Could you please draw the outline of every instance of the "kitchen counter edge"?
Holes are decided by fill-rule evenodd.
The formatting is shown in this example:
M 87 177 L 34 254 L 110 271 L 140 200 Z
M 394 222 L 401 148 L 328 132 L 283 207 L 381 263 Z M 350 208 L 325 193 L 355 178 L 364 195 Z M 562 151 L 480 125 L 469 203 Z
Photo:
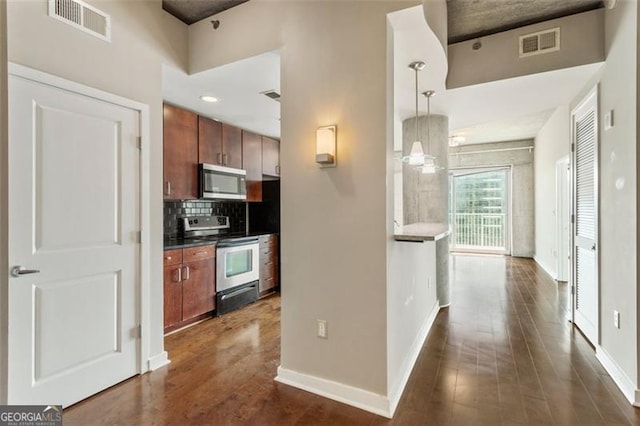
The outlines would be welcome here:
M 451 231 L 448 224 L 438 223 L 412 223 L 414 224 L 404 225 L 399 231 L 394 234 L 394 239 L 397 241 L 419 242 L 426 241 L 437 241 L 450 235 Z
M 204 239 L 199 239 L 196 241 L 189 241 L 189 239 L 164 240 L 163 251 L 187 248 L 200 246 L 217 245 L 219 238 L 217 239 L 206 240 Z M 233 236 L 238 238 L 243 237 L 257 237 L 265 235 L 279 235 L 279 232 L 260 232 L 256 233 L 252 233 L 241 236 Z

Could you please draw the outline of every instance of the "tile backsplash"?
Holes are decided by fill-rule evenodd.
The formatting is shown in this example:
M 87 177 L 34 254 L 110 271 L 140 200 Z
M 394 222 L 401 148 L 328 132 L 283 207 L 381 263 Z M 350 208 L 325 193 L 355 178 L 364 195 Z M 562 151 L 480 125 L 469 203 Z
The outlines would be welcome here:
M 247 220 L 246 214 L 247 206 L 246 202 L 228 202 L 201 200 L 178 200 L 174 201 L 164 201 L 164 240 L 182 238 L 183 229 L 182 218 L 189 216 L 229 216 L 231 232 L 243 232 L 246 230 Z

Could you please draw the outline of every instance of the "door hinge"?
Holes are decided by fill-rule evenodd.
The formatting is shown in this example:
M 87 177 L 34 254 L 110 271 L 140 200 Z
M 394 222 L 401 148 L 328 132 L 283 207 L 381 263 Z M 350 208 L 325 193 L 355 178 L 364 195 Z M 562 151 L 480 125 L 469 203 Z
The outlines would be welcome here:
M 575 293 L 575 286 L 572 285 L 571 288 L 571 295 L 574 295 Z
M 142 140 L 141 136 L 137 136 L 136 139 L 136 143 L 137 149 L 141 150 L 142 148 Z
M 142 235 L 141 231 L 137 231 L 136 234 L 136 240 L 138 244 L 141 244 L 142 242 Z
M 137 327 L 138 334 L 138 338 L 142 338 L 143 336 L 143 331 L 142 331 L 143 329 L 141 324 L 140 323 Z
M 571 151 L 572 153 L 575 152 L 575 145 L 573 142 L 571 145 Z
M 571 223 L 574 224 L 575 222 L 575 216 L 573 213 L 571 216 Z

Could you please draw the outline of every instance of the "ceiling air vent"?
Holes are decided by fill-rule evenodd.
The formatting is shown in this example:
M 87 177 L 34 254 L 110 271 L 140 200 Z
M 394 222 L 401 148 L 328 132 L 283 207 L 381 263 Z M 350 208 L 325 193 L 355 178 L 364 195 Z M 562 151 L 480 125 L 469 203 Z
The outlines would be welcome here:
M 267 90 L 269 91 L 262 92 L 260 93 L 266 96 L 275 101 L 280 102 L 280 94 L 278 93 L 274 90 Z
M 551 29 L 525 35 L 519 37 L 519 58 L 535 55 L 556 51 L 560 50 L 560 27 Z
M 48 5 L 48 11 L 50 16 L 102 39 L 107 41 L 111 41 L 111 24 L 109 15 L 80 0 L 49 0 Z

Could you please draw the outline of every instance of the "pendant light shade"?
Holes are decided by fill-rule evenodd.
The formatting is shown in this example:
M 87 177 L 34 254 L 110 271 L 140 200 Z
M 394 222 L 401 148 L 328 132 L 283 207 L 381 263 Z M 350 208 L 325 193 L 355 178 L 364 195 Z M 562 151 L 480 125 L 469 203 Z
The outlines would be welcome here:
M 425 155 L 422 143 L 419 139 L 418 103 L 418 72 L 425 68 L 426 64 L 421 61 L 415 61 L 409 64 L 409 67 L 415 71 L 415 140 L 412 145 L 408 156 L 402 157 L 402 160 L 413 166 L 423 166 L 425 159 Z
M 408 162 L 410 165 L 414 165 L 418 166 L 424 164 L 425 157 L 421 141 L 415 141 L 412 145 L 410 153 L 408 158 Z

